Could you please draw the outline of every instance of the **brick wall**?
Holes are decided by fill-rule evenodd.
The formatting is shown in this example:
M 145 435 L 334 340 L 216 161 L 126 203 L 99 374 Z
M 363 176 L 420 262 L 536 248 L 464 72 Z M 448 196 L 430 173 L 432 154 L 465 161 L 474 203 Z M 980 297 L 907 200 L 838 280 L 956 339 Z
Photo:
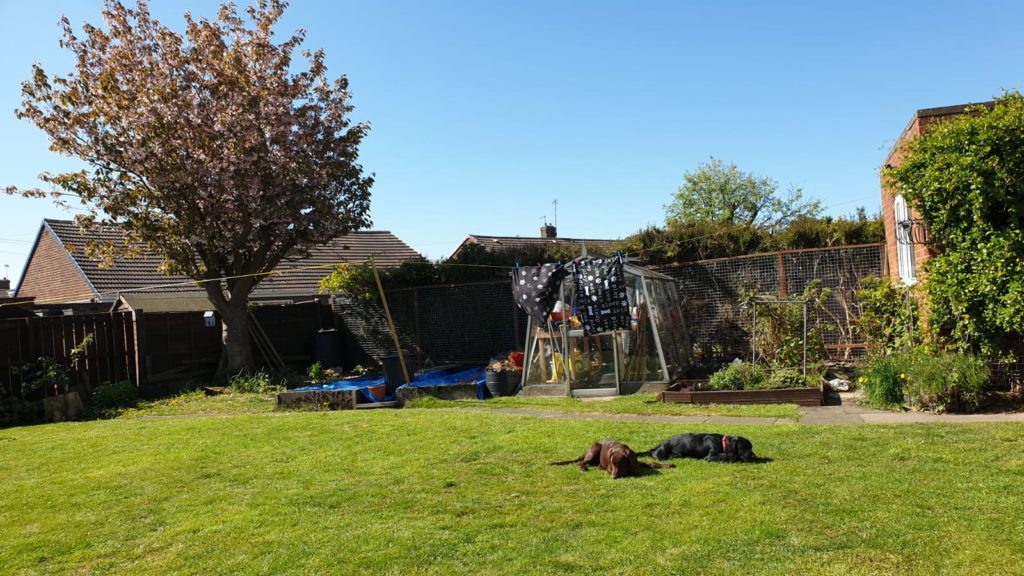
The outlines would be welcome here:
M 897 256 L 897 246 L 894 204 L 895 195 L 883 176 L 881 181 L 882 211 L 886 245 L 884 265 L 890 277 L 897 281 L 900 280 Z M 902 148 L 904 144 L 928 130 L 930 125 L 952 118 L 960 114 L 963 110 L 950 113 L 942 113 L 936 114 L 926 110 L 918 111 L 907 126 L 885 161 L 885 166 L 899 166 L 902 160 Z M 922 243 L 914 243 L 913 251 L 916 275 L 919 282 L 924 278 L 922 265 L 935 253 L 934 249 Z M 921 219 L 920 213 L 910 207 L 910 218 Z
M 48 229 L 44 228 L 41 232 L 37 245 L 26 268 L 17 293 L 17 297 L 34 297 L 39 304 L 55 302 L 79 302 L 88 301 L 94 297 L 94 293 L 74 264 L 66 250 L 56 240 Z

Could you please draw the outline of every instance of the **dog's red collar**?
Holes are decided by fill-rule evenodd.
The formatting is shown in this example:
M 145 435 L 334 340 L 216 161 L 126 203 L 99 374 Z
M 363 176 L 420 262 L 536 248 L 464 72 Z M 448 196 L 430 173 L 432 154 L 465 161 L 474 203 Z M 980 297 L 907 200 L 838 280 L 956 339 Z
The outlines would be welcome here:
M 722 448 L 723 452 L 727 451 L 727 436 L 723 435 L 722 438 Z

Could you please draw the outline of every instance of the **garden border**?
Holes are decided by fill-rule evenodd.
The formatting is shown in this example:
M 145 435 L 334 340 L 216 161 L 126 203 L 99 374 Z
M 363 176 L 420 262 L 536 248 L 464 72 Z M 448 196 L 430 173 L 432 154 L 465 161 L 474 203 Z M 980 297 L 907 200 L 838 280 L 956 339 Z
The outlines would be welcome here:
M 823 388 L 793 388 L 762 390 L 717 390 L 697 391 L 688 389 L 673 391 L 666 391 L 658 394 L 657 399 L 662 402 L 692 404 L 759 404 L 790 403 L 802 406 L 823 406 Z

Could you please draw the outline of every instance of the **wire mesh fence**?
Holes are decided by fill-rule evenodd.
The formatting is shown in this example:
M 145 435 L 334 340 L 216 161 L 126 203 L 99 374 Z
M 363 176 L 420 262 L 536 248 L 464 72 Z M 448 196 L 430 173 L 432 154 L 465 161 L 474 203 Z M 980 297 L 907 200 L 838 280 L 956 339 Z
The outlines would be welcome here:
M 859 340 L 855 328 L 858 311 L 856 293 L 864 277 L 881 275 L 883 271 L 883 244 L 791 251 L 694 262 L 655 268 L 676 280 L 694 348 L 696 362 L 704 366 L 714 367 L 737 358 L 749 359 L 752 353 L 750 334 L 752 318 L 743 303 L 743 295 L 748 292 L 785 298 L 802 296 L 813 283 L 824 289 L 827 295 L 821 306 L 809 311 L 811 325 L 821 330 L 829 357 L 836 360 L 853 360 L 863 356 L 865 349 L 864 342 Z
M 510 280 L 501 281 L 441 286 L 428 286 L 390 291 L 388 298 L 399 331 L 411 337 L 420 356 L 435 362 L 464 362 L 485 361 L 494 356 L 504 356 L 510 351 L 522 348 L 526 330 L 526 316 L 514 302 Z
M 809 324 L 820 329 L 830 358 L 853 361 L 863 355 L 865 348 L 854 329 L 859 310 L 855 294 L 864 277 L 882 275 L 882 244 L 856 246 L 792 251 L 702 261 L 654 268 L 675 278 L 698 366 L 714 368 L 735 358 L 751 358 L 751 313 L 744 309 L 742 296 L 747 291 L 787 298 L 799 298 L 815 282 L 829 293 L 820 306 L 809 310 Z M 515 303 L 508 280 L 465 284 L 425 286 L 388 291 L 387 298 L 403 347 L 416 353 L 417 358 L 435 363 L 460 362 L 482 362 L 523 346 L 527 317 Z M 377 358 L 393 349 L 382 308 L 376 303 L 335 300 L 334 308 L 354 342 L 369 356 Z
M 403 348 L 412 352 L 421 363 L 431 364 L 456 363 L 483 363 L 494 357 L 503 357 L 513 350 L 522 349 L 526 331 L 526 315 L 513 301 L 510 280 L 464 284 L 425 286 L 387 291 L 387 301 Z M 350 346 L 358 349 L 347 352 L 349 357 L 378 358 L 394 350 L 382 307 L 376 302 L 335 297 L 334 309 L 350 338 Z

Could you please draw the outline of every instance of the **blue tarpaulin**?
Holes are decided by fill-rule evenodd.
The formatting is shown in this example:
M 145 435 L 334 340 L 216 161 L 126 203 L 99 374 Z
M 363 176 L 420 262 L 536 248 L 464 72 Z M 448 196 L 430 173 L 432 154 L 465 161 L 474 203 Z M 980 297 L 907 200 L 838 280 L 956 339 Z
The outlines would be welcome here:
M 416 374 L 412 383 L 404 385 L 414 387 L 476 383 L 478 399 L 485 399 L 485 367 L 479 367 L 455 372 L 443 369 L 431 370 Z M 379 402 L 395 400 L 395 395 L 381 397 L 373 394 L 367 388 L 385 384 L 383 377 L 360 377 L 326 384 L 305 387 L 293 390 L 298 392 L 336 390 L 359 390 L 370 402 Z

